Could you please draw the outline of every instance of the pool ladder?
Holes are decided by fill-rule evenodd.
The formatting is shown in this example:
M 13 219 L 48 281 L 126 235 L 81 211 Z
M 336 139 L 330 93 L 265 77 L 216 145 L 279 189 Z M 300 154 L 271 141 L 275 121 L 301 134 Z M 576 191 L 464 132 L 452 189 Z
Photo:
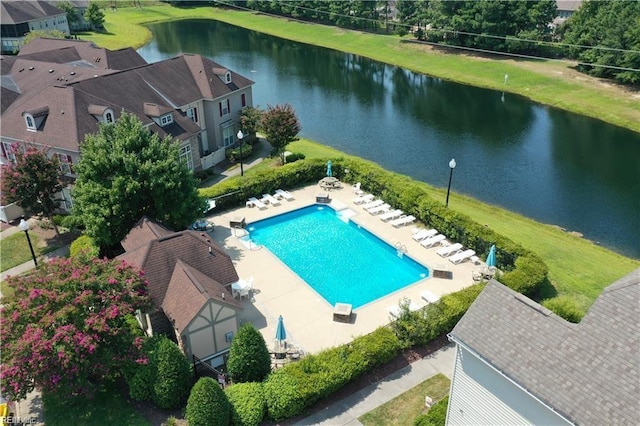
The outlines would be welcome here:
M 399 242 L 398 241 L 395 245 L 396 251 L 397 251 L 397 255 L 399 258 L 403 258 L 404 254 L 408 253 L 407 252 L 407 249 L 405 245 Z

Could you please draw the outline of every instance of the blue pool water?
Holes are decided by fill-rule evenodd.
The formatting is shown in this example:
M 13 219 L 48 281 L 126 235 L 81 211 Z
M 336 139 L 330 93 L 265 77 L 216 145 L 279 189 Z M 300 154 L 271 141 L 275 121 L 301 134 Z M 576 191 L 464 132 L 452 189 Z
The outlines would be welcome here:
M 339 302 L 352 304 L 354 309 L 427 277 L 429 273 L 428 269 L 406 256 L 399 257 L 396 248 L 391 246 L 351 221 L 340 217 L 338 213 L 329 207 L 315 205 L 256 222 L 248 225 L 251 241 L 266 247 L 332 305 Z

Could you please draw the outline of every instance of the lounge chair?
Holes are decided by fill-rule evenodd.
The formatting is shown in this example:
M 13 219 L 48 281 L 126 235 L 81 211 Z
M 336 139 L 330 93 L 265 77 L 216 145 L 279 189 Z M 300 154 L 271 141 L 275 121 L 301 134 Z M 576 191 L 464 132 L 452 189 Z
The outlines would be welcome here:
M 262 201 L 272 205 L 274 206 L 278 206 L 280 205 L 280 201 L 275 197 L 269 194 L 263 194 L 263 196 Z
M 375 215 L 376 215 L 380 213 L 387 212 L 390 210 L 390 205 L 386 203 L 376 207 L 371 208 L 367 210 L 370 214 Z
M 359 204 L 363 204 L 371 202 L 375 197 L 374 195 L 370 194 L 363 194 L 363 195 L 356 197 L 353 201 L 353 203 L 359 205 Z
M 393 318 L 397 318 L 400 316 L 401 312 L 401 307 L 399 303 L 398 305 L 390 306 L 386 308 L 389 313 Z M 424 307 L 411 300 L 409 300 L 409 311 L 416 311 L 422 307 Z
M 383 221 L 391 220 L 392 219 L 396 219 L 403 215 L 403 211 L 398 209 L 391 211 L 383 214 L 378 217 Z
M 475 251 L 470 249 L 467 249 L 448 258 L 449 261 L 455 264 L 458 264 L 463 262 L 472 256 L 475 255 Z
M 263 202 L 259 200 L 255 197 L 252 197 L 248 199 L 248 203 L 250 203 L 254 206 L 260 209 L 264 209 L 267 207 Z
M 442 257 L 447 257 L 457 253 L 458 252 L 464 247 L 461 243 L 454 243 L 454 244 L 440 248 L 436 253 Z
M 423 229 L 412 235 L 412 238 L 416 241 L 421 241 L 425 239 L 433 236 L 439 233 L 438 232 L 438 231 L 434 229 Z
M 357 184 L 352 185 L 352 188 L 355 194 L 359 196 L 362 195 L 364 195 L 364 191 L 361 188 L 361 183 L 359 182 L 355 183 Z
M 438 301 L 440 297 L 435 295 L 435 294 L 428 290 L 426 290 L 420 294 L 421 298 L 427 302 L 428 303 L 434 303 Z
M 414 222 L 416 218 L 412 215 L 408 215 L 406 216 L 401 216 L 400 218 L 392 220 L 393 221 L 389 222 L 392 226 L 397 227 L 399 227 L 407 225 Z
M 281 189 L 277 189 L 275 192 L 276 196 L 278 196 L 285 199 L 285 200 L 290 201 L 294 199 L 294 197 L 287 191 Z
M 446 236 L 445 236 L 441 234 L 437 234 L 424 240 L 420 242 L 421 245 L 426 248 L 430 248 L 446 239 Z
M 384 201 L 380 199 L 379 199 L 372 201 L 362 206 L 365 210 L 368 210 L 372 208 L 380 206 L 384 204 Z

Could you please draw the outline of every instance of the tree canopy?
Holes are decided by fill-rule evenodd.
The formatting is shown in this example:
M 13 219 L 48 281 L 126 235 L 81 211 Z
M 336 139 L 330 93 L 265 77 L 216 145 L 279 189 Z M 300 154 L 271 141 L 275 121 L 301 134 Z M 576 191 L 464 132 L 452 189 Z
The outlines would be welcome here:
M 251 323 L 245 323 L 238 331 L 232 342 L 227 363 L 228 372 L 234 382 L 238 383 L 243 382 L 260 382 L 264 380 L 271 370 L 271 359 L 263 337 L 254 327 Z
M 78 24 L 80 20 L 80 16 L 78 14 L 76 9 L 70 1 L 62 1 L 56 3 L 56 7 L 66 12 L 68 22 L 70 26 L 73 25 Z
M 73 192 L 74 204 L 73 213 L 84 226 L 88 235 L 101 247 L 113 246 L 122 240 L 136 222 L 145 215 L 157 219 L 173 229 L 184 229 L 202 214 L 206 202 L 198 195 L 196 182 L 191 171 L 180 161 L 178 144 L 168 137 L 163 140 L 145 128 L 135 116 L 124 113 L 116 123 L 102 125 L 98 133 L 87 135 L 82 146 L 82 156 L 76 168 L 78 177 Z
M 596 1 L 588 0 L 565 22 L 561 30 L 564 43 L 574 45 L 568 48 L 569 56 L 582 62 L 602 66 L 579 65 L 580 70 L 596 77 L 613 78 L 622 83 L 640 85 L 640 26 L 640 2 L 634 1 Z
M 103 11 L 101 10 L 99 5 L 95 2 L 90 2 L 90 3 L 85 12 L 84 16 L 85 20 L 89 22 L 94 28 L 98 29 L 102 29 L 104 26 L 105 16 Z
M 2 393 L 14 399 L 22 399 L 35 388 L 68 396 L 93 393 L 103 380 L 121 375 L 123 366 L 139 359 L 139 342 L 127 320 L 136 309 L 147 310 L 152 307 L 143 275 L 122 262 L 95 259 L 87 263 L 78 258 L 56 258 L 28 274 L 7 278 L 7 284 L 15 290 L 15 298 L 4 302 L 0 312 L 1 370 Z
M 292 142 L 298 140 L 297 136 L 301 129 L 298 119 L 292 106 L 287 104 L 273 106 L 268 105 L 267 110 L 262 114 L 261 125 L 261 130 L 264 132 L 267 139 L 281 159 L 282 164 L 285 164 L 284 150 L 287 145 Z
M 47 148 L 40 149 L 32 145 L 27 145 L 24 151 L 14 144 L 12 151 L 15 161 L 2 166 L 1 198 L 3 205 L 14 202 L 26 210 L 34 214 L 42 214 L 51 220 L 59 205 L 59 201 L 56 196 L 63 188 L 63 179 L 64 173 L 60 167 L 60 162 L 56 156 L 49 158 Z M 58 230 L 52 219 L 51 221 L 57 234 Z

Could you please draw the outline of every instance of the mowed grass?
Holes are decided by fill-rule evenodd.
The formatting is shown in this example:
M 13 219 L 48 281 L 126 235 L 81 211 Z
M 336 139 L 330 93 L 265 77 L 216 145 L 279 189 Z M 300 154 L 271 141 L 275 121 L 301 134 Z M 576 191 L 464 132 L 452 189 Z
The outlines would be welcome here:
M 0 242 L 0 270 L 3 271 L 33 259 L 24 232 L 19 232 L 4 238 Z M 29 234 L 36 256 L 42 254 L 39 248 L 40 244 L 40 239 L 33 231 Z
M 375 426 L 379 425 L 392 426 L 399 425 L 408 426 L 412 425 L 415 418 L 419 415 L 425 412 L 425 396 L 431 397 L 434 403 L 442 399 L 448 394 L 450 386 L 450 380 L 442 374 L 437 374 L 393 399 L 371 411 L 357 418 L 364 426 Z
M 143 9 L 119 7 L 116 13 L 107 8 L 105 21 L 106 33 L 82 34 L 81 38 L 91 40 L 103 47 L 114 49 L 126 47 L 138 48 L 150 40 L 152 34 L 142 25 L 150 23 L 180 19 L 213 19 L 260 32 L 304 43 L 331 48 L 360 55 L 383 62 L 452 81 L 519 94 L 539 102 L 596 118 L 640 132 L 640 111 L 637 92 L 620 88 L 612 84 L 575 73 L 568 62 L 545 60 L 515 60 L 504 57 L 487 58 L 474 56 L 451 49 L 434 48 L 422 43 L 416 43 L 411 36 L 399 37 L 395 35 L 373 34 L 314 24 L 249 12 L 213 7 L 177 7 L 154 3 L 144 3 Z M 509 75 L 507 85 L 504 81 L 505 73 Z
M 480 224 L 484 224 L 541 256 L 549 268 L 549 277 L 558 295 L 569 295 L 585 310 L 589 307 L 605 287 L 640 266 L 640 261 L 623 256 L 587 240 L 568 233 L 555 226 L 540 223 L 523 216 L 492 205 L 485 204 L 473 198 L 454 193 L 450 196 L 449 208 L 466 214 Z M 349 154 L 303 139 L 289 145 L 287 150 L 304 153 L 309 158 L 350 158 Z M 444 200 L 446 196 L 446 189 L 423 184 L 427 193 L 435 199 Z M 544 296 L 554 296 L 548 292 Z

